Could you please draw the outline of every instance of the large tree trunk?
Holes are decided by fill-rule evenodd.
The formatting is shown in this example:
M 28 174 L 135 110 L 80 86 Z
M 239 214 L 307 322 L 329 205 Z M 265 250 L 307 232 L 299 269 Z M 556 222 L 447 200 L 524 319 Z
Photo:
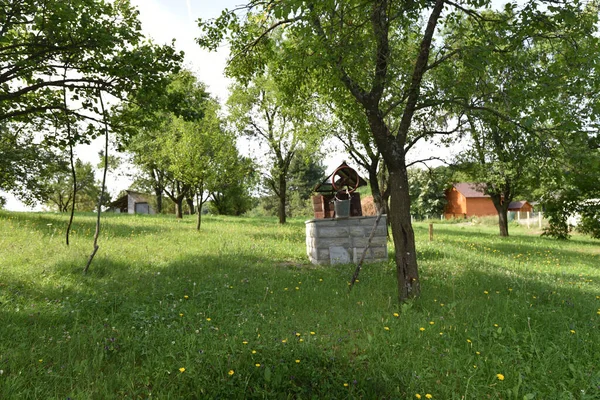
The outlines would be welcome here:
M 279 176 L 279 198 L 278 215 L 280 224 L 286 224 L 286 203 L 287 187 L 286 176 L 282 172 Z
M 388 214 L 388 205 L 387 200 L 384 196 L 381 191 L 377 174 L 377 167 L 373 168 L 369 168 L 369 182 L 373 198 L 374 203 L 378 214 Z
M 189 215 L 193 215 L 195 214 L 194 209 L 194 203 L 192 198 L 188 197 L 186 197 L 186 202 L 188 206 L 188 209 Z
M 408 178 L 406 168 L 403 163 L 395 170 L 390 169 L 390 178 L 391 197 L 390 212 L 389 216 L 395 249 L 395 258 L 397 270 L 397 275 L 398 295 L 401 302 L 408 298 L 418 296 L 420 292 L 420 284 L 418 270 L 414 233 L 411 222 L 410 207 L 410 198 L 408 190 Z
M 157 210 L 155 211 L 159 214 L 163 213 L 162 212 L 162 188 L 158 186 L 154 186 L 154 188 L 156 199 L 156 204 Z
M 182 209 L 183 205 L 183 197 L 179 197 L 175 198 L 175 214 L 177 219 L 182 219 L 183 217 L 183 213 Z
M 503 200 L 501 195 L 490 195 L 493 203 L 498 213 L 499 231 L 501 237 L 509 237 L 508 226 L 508 219 L 507 215 L 508 211 L 508 205 L 511 199 L 506 200 L 506 199 Z

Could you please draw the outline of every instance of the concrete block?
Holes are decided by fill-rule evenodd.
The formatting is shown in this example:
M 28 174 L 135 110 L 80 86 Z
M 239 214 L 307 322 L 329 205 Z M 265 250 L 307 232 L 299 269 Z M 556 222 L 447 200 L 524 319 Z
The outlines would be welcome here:
M 370 233 L 368 234 L 366 234 L 365 229 L 361 227 L 357 226 L 353 226 L 348 228 L 349 230 L 349 235 L 355 237 L 364 237 L 365 235 L 365 233 L 367 237 Z
M 310 246 L 317 249 L 327 249 L 331 246 L 347 247 L 348 249 L 350 246 L 350 238 L 346 237 L 347 238 L 310 238 Z
M 385 246 L 381 247 L 377 247 L 371 248 L 371 251 L 374 259 L 383 260 L 387 260 L 388 256 L 387 248 L 388 247 Z
M 340 246 L 332 246 L 329 248 L 330 260 L 330 264 L 346 264 L 351 262 L 350 255 L 348 251 L 344 247 Z
M 321 238 L 332 238 L 347 237 L 349 234 L 349 228 L 345 227 L 321 227 L 317 231 L 315 236 Z
M 353 237 L 352 240 L 352 246 L 355 247 L 366 247 L 368 243 L 368 237 Z M 381 246 L 386 245 L 387 241 L 386 237 L 379 236 L 377 237 L 373 237 L 371 241 L 371 246 L 375 247 L 376 246 Z

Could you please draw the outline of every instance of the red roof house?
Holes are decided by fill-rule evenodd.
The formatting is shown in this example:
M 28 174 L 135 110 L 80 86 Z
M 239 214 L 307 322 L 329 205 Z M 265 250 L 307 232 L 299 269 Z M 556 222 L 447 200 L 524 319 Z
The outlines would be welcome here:
M 445 219 L 458 218 L 467 218 L 473 216 L 488 216 L 497 215 L 497 212 L 489 195 L 484 194 L 485 184 L 477 183 L 457 183 L 451 188 L 446 191 L 447 204 L 445 208 Z M 531 204 L 526 201 L 514 201 L 509 204 L 508 211 L 520 211 L 522 212 L 533 211 Z

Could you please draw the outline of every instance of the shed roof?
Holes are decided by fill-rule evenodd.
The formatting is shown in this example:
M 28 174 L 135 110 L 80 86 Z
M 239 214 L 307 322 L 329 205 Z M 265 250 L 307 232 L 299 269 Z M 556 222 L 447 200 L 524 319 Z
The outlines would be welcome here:
M 508 208 L 509 210 L 516 209 L 520 209 L 527 204 L 528 204 L 528 202 L 524 200 L 520 201 L 514 201 L 510 203 L 509 204 Z
M 456 190 L 460 192 L 466 198 L 488 198 L 491 196 L 484 194 L 485 187 L 485 183 L 468 183 L 460 182 L 462 183 L 457 183 L 453 185 Z

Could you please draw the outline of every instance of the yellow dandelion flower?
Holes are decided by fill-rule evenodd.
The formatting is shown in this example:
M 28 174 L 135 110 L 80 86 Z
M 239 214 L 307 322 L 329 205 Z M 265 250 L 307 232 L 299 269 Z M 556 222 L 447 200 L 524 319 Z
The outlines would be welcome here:
M 256 354 L 258 352 L 256 350 L 252 350 L 251 352 L 252 354 Z
M 186 372 L 184 371 L 187 370 L 183 367 L 180 367 L 182 368 L 179 368 L 180 373 Z
M 421 332 L 426 330 L 425 329 L 424 327 L 420 327 L 419 329 Z
M 43 359 L 39 359 L 39 362 L 42 363 L 43 361 Z
M 229 370 L 228 375 L 231 376 L 235 373 L 234 370 Z
M 390 328 L 386 326 L 385 325 L 384 330 L 389 331 L 390 329 Z
M 301 336 L 301 333 L 297 332 L 295 335 L 298 337 Z
M 318 280 L 321 282 L 324 280 L 321 278 Z
M 298 359 L 295 360 L 296 363 L 300 363 L 300 360 Z
M 484 295 L 485 293 L 486 295 L 490 293 L 488 291 L 484 291 Z
M 440 306 L 443 307 L 444 307 L 445 304 L 444 303 L 440 303 Z
M 596 314 L 600 315 L 600 310 L 596 312 L 598 313 Z
M 285 339 L 281 340 L 282 343 L 286 343 L 287 341 L 287 339 Z
M 469 339 L 467 339 L 468 344 L 469 343 L 471 343 L 473 342 Z
M 343 385 L 344 387 L 348 387 L 350 385 L 348 383 L 344 383 Z
M 284 291 L 287 291 L 288 290 L 287 286 L 285 289 L 284 287 Z
M 496 376 L 498 380 L 503 381 L 505 378 L 503 374 L 497 374 Z
M 188 295 L 184 295 L 184 299 L 187 299 L 185 300 L 189 299 L 189 296 Z
M 436 323 L 434 321 L 430 321 L 429 323 L 430 325 L 434 325 Z
M 510 291 L 513 291 L 513 289 L 511 288 L 507 289 Z
M 182 313 L 180 313 L 179 316 L 182 317 L 185 315 Z
M 211 321 L 211 318 L 206 318 L 207 321 Z
M 432 399 L 433 396 L 429 393 L 424 396 L 428 399 Z
M 255 366 L 255 367 L 259 367 L 262 365 L 260 363 L 256 363 Z
M 295 287 L 296 290 L 299 290 L 299 287 Z
M 399 317 L 399 313 L 393 313 L 394 318 L 395 317 Z
M 415 393 L 415 397 L 418 399 L 421 399 L 421 395 L 418 393 L 416 395 Z
M 570 330 L 571 335 L 572 334 L 575 334 L 577 332 L 574 330 Z
M 498 324 L 494 324 L 494 327 L 498 327 L 499 325 Z
M 305 340 L 301 338 L 300 337 L 299 342 L 303 342 Z
M 248 343 L 248 341 L 243 341 L 242 343 L 245 345 L 249 344 Z
M 439 335 L 442 336 L 443 336 L 443 332 L 440 332 Z
M 476 355 L 480 355 L 481 353 L 478 351 L 476 351 Z
M 315 332 L 313 331 L 310 332 L 311 335 L 315 335 Z
M 476 369 L 478 367 L 475 365 L 473 365 L 473 368 Z

